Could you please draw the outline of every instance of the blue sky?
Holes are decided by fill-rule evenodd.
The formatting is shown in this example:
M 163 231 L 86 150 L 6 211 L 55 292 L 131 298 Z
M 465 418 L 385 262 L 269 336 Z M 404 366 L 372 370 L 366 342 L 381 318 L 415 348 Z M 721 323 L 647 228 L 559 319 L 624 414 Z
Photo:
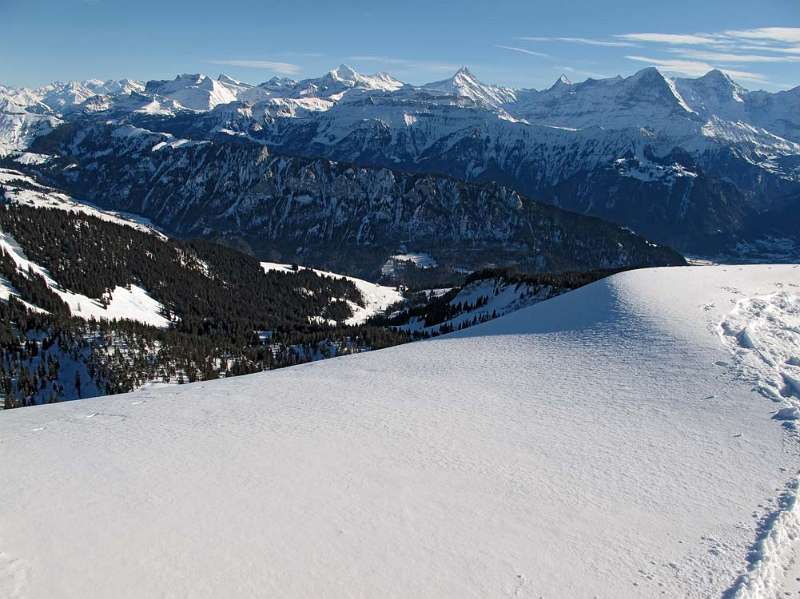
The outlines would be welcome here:
M 464 64 L 484 81 L 518 87 L 548 87 L 562 72 L 573 80 L 630 74 L 646 66 L 658 66 L 664 72 L 694 77 L 715 66 L 727 71 L 746 88 L 776 90 L 800 85 L 800 1 L 794 0 L 673 0 L 669 2 L 581 0 L 486 0 L 473 2 L 425 0 L 361 1 L 272 0 L 0 0 L 4 24 L 0 38 L 0 84 L 32 86 L 55 80 L 126 77 L 140 79 L 171 78 L 182 72 L 224 73 L 255 84 L 278 74 L 298 78 L 318 76 L 342 62 L 365 72 L 383 70 L 413 84 L 445 78 Z

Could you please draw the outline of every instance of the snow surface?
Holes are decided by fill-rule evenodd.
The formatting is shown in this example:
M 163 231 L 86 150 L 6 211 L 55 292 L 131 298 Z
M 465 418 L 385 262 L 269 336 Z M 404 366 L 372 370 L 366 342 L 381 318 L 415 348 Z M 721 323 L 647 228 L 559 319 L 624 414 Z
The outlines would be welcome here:
M 99 320 L 127 319 L 162 328 L 169 327 L 170 321 L 163 316 L 164 306 L 150 296 L 147 291 L 135 285 L 131 285 L 130 288 L 117 286 L 107 294 L 107 305 L 105 306 L 98 301 L 79 294 L 68 292 L 59 294 L 69 306 L 72 314 L 87 319 L 93 318 Z
M 282 597 L 768 597 L 787 585 L 784 569 L 796 555 L 795 493 L 800 454 L 796 432 L 772 418 L 777 406 L 742 379 L 736 351 L 721 339 L 721 323 L 744 313 L 742 300 L 800 293 L 800 266 L 713 266 L 626 272 L 456 334 L 393 348 L 249 376 L 0 413 L 0 438 L 5 458 L 0 465 L 0 596 L 13 597 L 277 596 Z M 758 330 L 779 338 L 784 316 L 759 322 Z
M 386 310 L 390 306 L 404 300 L 401 292 L 395 288 L 374 283 L 361 279 L 331 272 L 313 269 L 308 269 L 322 276 L 345 279 L 353 283 L 362 296 L 365 305 L 361 306 L 351 301 L 347 301 L 353 315 L 344 322 L 348 325 L 363 324 L 371 317 Z M 265 272 L 273 271 L 288 272 L 293 272 L 292 265 L 268 262 L 260 262 Z M 304 266 L 299 268 L 306 269 Z

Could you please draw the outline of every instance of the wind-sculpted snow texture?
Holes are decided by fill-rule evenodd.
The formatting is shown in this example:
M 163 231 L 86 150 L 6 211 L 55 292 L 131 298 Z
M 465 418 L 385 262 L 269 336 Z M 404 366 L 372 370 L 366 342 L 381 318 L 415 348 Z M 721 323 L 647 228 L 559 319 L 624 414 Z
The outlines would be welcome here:
M 800 266 L 658 268 L 622 273 L 458 333 L 390 349 L 256 375 L 8 412 L 0 417 L 0 481 L 0 595 L 14 597 L 270 596 L 431 597 L 771 597 L 791 586 L 785 569 L 795 554 L 794 495 L 800 450 L 791 422 L 773 418 L 784 404 L 761 395 L 721 322 L 735 322 L 731 333 L 757 320 L 750 344 L 759 349 L 781 338 L 787 345 L 770 357 L 778 369 L 795 354 L 791 299 L 800 284 Z

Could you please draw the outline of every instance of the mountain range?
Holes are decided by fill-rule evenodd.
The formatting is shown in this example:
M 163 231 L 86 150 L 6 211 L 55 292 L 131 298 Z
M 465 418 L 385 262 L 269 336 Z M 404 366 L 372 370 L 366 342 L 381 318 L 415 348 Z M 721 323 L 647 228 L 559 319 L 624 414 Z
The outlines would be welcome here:
M 103 207 L 144 216 L 175 237 L 218 240 L 265 260 L 305 264 L 377 280 L 393 256 L 413 251 L 430 256 L 443 275 L 510 264 L 529 271 L 560 271 L 685 263 L 680 255 L 622 227 L 530 200 L 507 186 L 469 183 L 447 176 L 409 172 L 383 167 L 359 167 L 352 164 L 280 154 L 248 139 L 224 135 L 211 140 L 192 140 L 130 126 L 96 122 L 66 123 L 55 132 L 36 141 L 33 148 L 50 156 L 24 155 L 14 164 L 36 178 Z
M 684 253 L 741 259 L 790 259 L 800 251 L 795 215 L 800 199 L 800 87 L 777 93 L 746 90 L 718 69 L 696 79 L 668 78 L 652 67 L 630 76 L 572 82 L 562 76 L 548 90 L 515 89 L 483 84 L 465 67 L 448 79 L 424 85 L 408 85 L 385 73 L 366 76 L 343 64 L 322 77 L 297 81 L 277 77 L 255 86 L 225 76 L 181 75 L 172 80 L 141 82 L 127 80 L 56 83 L 37 89 L 0 88 L 0 146 L 6 153 L 28 149 L 33 141 L 65 122 L 79 128 L 110 121 L 194 141 L 248 140 L 281 154 L 417 173 L 440 173 L 468 182 L 496 182 L 535 200 L 622 224 L 658 243 L 671 245 Z

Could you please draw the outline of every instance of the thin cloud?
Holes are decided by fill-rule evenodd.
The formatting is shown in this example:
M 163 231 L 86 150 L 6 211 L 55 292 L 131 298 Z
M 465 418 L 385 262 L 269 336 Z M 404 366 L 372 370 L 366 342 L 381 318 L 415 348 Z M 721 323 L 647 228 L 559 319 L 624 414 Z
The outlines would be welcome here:
M 738 46 L 738 49 L 745 50 L 753 50 L 785 54 L 795 54 L 800 55 L 800 46 L 776 46 L 763 44 L 765 45 L 742 45 Z
M 772 42 L 795 43 L 800 43 L 800 28 L 782 27 L 764 27 L 755 29 L 741 30 L 729 30 L 724 32 L 724 35 L 733 38 L 755 40 L 764 40 Z
M 560 42 L 609 47 L 633 47 L 637 45 L 628 41 L 606 40 L 577 37 L 552 37 L 530 36 L 525 36 L 513 38 L 518 40 L 540 42 Z
M 563 73 L 569 73 L 575 75 L 587 77 L 595 79 L 607 79 L 613 77 L 610 75 L 581 69 L 566 65 L 556 66 L 555 65 L 554 70 L 558 71 L 559 69 Z
M 533 56 L 547 58 L 551 56 L 545 53 L 532 51 L 524 48 L 515 47 L 511 46 L 499 45 L 495 45 L 496 48 L 503 49 L 515 52 Z
M 746 64 L 747 63 L 773 63 L 800 62 L 800 55 L 770 55 L 740 54 L 720 52 L 697 50 L 676 49 L 672 48 L 671 52 L 680 54 L 682 58 L 710 61 L 721 63 Z
M 681 34 L 659 33 L 628 33 L 616 35 L 614 37 L 630 41 L 670 44 L 673 45 L 703 45 L 719 43 L 720 40 L 708 34 Z
M 233 60 L 214 60 L 208 61 L 212 64 L 237 67 L 270 70 L 285 75 L 298 75 L 302 70 L 300 66 L 292 63 L 264 60 L 235 59 Z
M 302 52 L 289 51 L 285 52 L 282 52 L 276 55 L 283 57 L 300 58 L 321 58 L 325 56 L 325 54 L 318 52 Z
M 376 55 L 356 55 L 347 57 L 350 61 L 371 62 L 393 66 L 411 70 L 419 69 L 424 70 L 451 72 L 461 67 L 455 64 L 432 61 L 424 61 L 384 56 Z
M 629 55 L 624 58 L 631 60 L 646 63 L 660 68 L 668 72 L 693 77 L 702 76 L 715 67 L 710 64 L 702 61 L 697 61 L 677 59 L 663 59 L 651 57 L 633 55 Z M 747 71 L 723 69 L 728 75 L 740 79 L 762 83 L 768 83 L 768 80 L 762 75 Z

